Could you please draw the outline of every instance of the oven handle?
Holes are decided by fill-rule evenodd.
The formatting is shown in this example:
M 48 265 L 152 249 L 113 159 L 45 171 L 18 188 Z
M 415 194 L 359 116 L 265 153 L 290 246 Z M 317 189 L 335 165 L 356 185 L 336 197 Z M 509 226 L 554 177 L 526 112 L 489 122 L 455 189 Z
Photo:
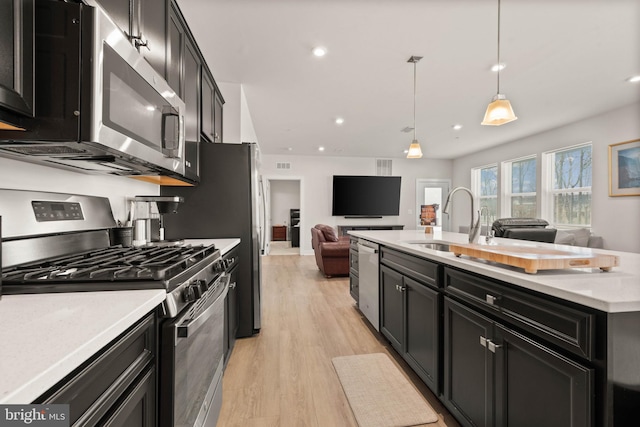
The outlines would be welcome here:
M 176 345 L 178 344 L 178 340 L 182 338 L 187 338 L 191 332 L 191 334 L 198 330 L 214 313 L 219 304 L 224 301 L 228 293 L 230 278 L 230 276 L 224 275 L 219 279 L 222 286 L 222 290 L 213 303 L 208 307 L 194 319 L 185 324 L 180 321 L 176 322 L 175 328 L 176 330 Z

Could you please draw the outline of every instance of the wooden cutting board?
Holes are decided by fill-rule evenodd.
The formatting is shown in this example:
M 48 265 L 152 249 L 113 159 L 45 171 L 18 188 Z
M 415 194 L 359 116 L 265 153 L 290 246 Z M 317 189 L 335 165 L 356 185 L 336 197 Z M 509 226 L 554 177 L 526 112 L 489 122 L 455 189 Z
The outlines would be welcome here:
M 526 273 L 535 274 L 539 270 L 575 268 L 598 268 L 604 271 L 610 271 L 612 267 L 619 266 L 619 257 L 614 255 L 605 255 L 594 252 L 587 248 L 576 249 L 576 251 L 535 246 L 462 244 L 450 244 L 450 251 L 456 256 L 466 255 L 471 257 L 483 259 L 524 269 Z

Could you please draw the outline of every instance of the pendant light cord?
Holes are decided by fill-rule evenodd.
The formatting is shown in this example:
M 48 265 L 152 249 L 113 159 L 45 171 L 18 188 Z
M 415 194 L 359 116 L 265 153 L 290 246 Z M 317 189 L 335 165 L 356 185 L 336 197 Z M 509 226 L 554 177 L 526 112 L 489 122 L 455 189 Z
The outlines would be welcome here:
M 502 66 L 501 62 L 500 61 L 500 0 L 498 0 L 498 21 L 497 42 L 497 58 L 498 62 L 497 67 L 497 93 L 500 94 L 500 73 Z
M 417 61 L 414 61 L 414 91 L 413 96 L 414 94 L 413 111 L 414 132 L 414 136 L 413 140 L 416 141 L 416 73 Z

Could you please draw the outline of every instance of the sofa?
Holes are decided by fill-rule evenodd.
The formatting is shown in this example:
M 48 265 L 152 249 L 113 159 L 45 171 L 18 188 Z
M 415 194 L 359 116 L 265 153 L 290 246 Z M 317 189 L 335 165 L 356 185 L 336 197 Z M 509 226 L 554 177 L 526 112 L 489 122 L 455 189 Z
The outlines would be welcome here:
M 350 240 L 350 236 L 338 236 L 336 231 L 333 227 L 323 224 L 318 224 L 311 228 L 312 244 L 317 265 L 321 272 L 328 278 L 336 276 L 349 276 L 349 260 Z
M 554 243 L 559 244 L 592 248 L 603 248 L 604 246 L 603 238 L 601 236 L 595 235 L 587 228 L 579 228 L 577 229 L 558 229 Z

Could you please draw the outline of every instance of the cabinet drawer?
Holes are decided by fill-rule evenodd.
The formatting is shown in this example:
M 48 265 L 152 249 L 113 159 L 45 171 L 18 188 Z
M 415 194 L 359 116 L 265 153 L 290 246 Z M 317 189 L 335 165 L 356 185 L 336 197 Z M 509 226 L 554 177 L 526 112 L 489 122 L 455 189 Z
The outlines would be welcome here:
M 350 249 L 355 250 L 357 253 L 358 247 L 358 238 L 352 238 L 354 237 L 350 238 Z
M 88 364 L 64 379 L 62 384 L 55 387 L 40 398 L 37 402 L 46 403 L 62 403 L 70 405 L 70 424 L 79 423 L 85 425 L 93 425 L 104 416 L 142 372 L 153 362 L 155 353 L 155 317 L 152 313 L 107 346 L 103 352 Z
M 359 273 L 359 255 L 357 250 L 350 249 L 350 271 L 354 274 L 358 275 Z
M 486 310 L 502 319 L 547 341 L 586 359 L 593 360 L 595 353 L 595 314 L 538 296 L 515 289 L 511 285 L 493 281 L 468 273 L 446 267 L 445 272 L 445 287 L 447 292 Z
M 411 255 L 385 247 L 381 247 L 381 263 L 390 267 L 414 279 L 426 284 L 436 287 L 442 287 L 440 278 L 442 273 L 442 265 Z

